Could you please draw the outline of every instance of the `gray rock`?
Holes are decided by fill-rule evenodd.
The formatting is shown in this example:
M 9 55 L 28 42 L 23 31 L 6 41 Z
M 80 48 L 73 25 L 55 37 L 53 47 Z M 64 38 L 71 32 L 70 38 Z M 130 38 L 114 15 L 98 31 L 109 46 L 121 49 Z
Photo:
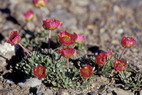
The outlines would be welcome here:
M 31 30 L 31 31 L 35 29 L 35 24 L 33 22 L 29 22 L 28 24 L 27 22 L 27 29 Z
M 10 92 L 5 95 L 15 95 L 11 92 Z
M 35 87 L 42 84 L 42 81 L 37 78 L 29 78 L 31 79 L 26 79 L 25 82 L 19 82 L 18 85 L 22 87 Z
M 4 44 L 0 44 L 0 71 L 2 71 L 7 72 L 5 71 L 4 71 L 7 64 L 8 66 L 7 61 L 7 60 L 11 59 L 11 57 L 15 55 L 15 47 L 10 45 L 11 44 L 5 43 Z
M 35 95 L 46 95 L 42 92 L 40 92 Z
M 118 88 L 114 88 L 113 91 L 114 89 L 114 93 L 116 93 L 118 95 L 133 95 L 135 94 L 129 91 Z
M 77 20 L 73 17 L 73 15 L 64 10 L 53 10 L 51 13 L 51 18 L 55 18 L 61 20 L 59 21 L 63 21 L 64 25 L 64 27 L 67 27 L 72 29 L 76 29 L 77 27 L 76 28 L 77 24 Z
M 142 89 L 140 92 L 140 95 L 142 95 Z
M 69 95 L 71 94 L 67 91 L 63 90 L 56 93 L 58 94 L 55 95 Z
M 42 86 L 37 87 L 37 91 L 36 94 L 39 95 L 54 95 L 52 90 L 48 89 L 45 85 L 40 85 Z
M 6 80 L 6 83 L 13 84 L 11 83 L 15 83 L 11 80 Z
M 88 92 L 87 95 L 96 95 L 96 93 L 94 92 Z
M 83 93 L 79 93 L 81 94 L 77 94 L 80 95 L 86 95 Z
M 81 6 L 87 6 L 89 4 L 89 0 L 81 0 L 77 1 L 75 0 L 78 5 Z

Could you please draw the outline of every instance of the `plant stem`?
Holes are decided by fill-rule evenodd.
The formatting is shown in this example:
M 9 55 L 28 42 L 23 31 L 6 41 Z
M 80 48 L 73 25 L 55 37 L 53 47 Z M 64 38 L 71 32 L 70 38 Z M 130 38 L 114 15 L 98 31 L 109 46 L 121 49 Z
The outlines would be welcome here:
M 31 55 L 27 49 L 21 44 L 20 43 L 18 44 L 21 48 L 22 46 L 23 51 L 24 50 L 30 57 Z
M 48 48 L 50 48 L 51 37 L 52 33 L 50 29 L 49 31 L 48 40 Z
M 44 16 L 43 15 L 44 12 L 42 7 L 38 8 L 40 9 L 41 20 L 43 20 Z
M 121 53 L 119 57 L 120 60 L 121 58 L 124 54 L 127 48 L 124 48 Z
M 2 55 L 0 55 L 0 57 L 5 58 L 3 59 L 8 60 L 8 58 L 7 58 Z
M 67 71 L 71 71 L 69 69 L 69 58 L 67 58 Z

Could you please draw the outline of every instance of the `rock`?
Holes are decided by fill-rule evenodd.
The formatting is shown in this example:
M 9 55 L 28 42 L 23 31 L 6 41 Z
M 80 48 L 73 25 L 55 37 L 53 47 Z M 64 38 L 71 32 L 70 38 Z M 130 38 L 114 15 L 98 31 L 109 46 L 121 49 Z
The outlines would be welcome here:
M 58 93 L 55 95 L 69 95 L 71 94 L 67 91 L 63 90 L 63 91 L 56 92 Z
M 117 94 L 115 95 L 134 95 L 132 92 L 118 88 L 114 88 L 113 90 L 115 90 L 112 92 Z M 141 95 L 141 94 L 140 93 L 140 95 Z
M 96 95 L 96 93 L 94 92 L 88 92 L 87 95 Z
M 125 32 L 124 31 L 124 30 L 120 28 L 120 29 L 117 30 L 117 34 L 119 34 L 119 35 Z
M 11 59 L 11 57 L 15 55 L 15 47 L 11 45 L 8 43 L 2 43 L 4 44 L 0 44 L 0 71 L 3 71 L 5 67 L 7 64 L 7 60 Z
M 27 29 L 29 29 L 31 31 L 35 29 L 35 24 L 33 22 L 29 22 L 28 24 L 27 22 Z
M 101 94 L 101 95 L 106 93 L 107 86 L 104 84 L 103 86 L 102 84 L 98 90 L 98 93 Z
M 80 0 L 76 2 L 79 6 L 87 6 L 89 4 L 89 0 Z M 75 1 L 76 1 L 77 0 L 75 0 Z
M 79 93 L 81 94 L 77 94 L 80 95 L 86 95 L 83 93 Z
M 140 92 L 140 95 L 142 95 L 142 89 Z
M 49 89 L 46 89 L 45 94 L 46 95 L 53 95 L 53 91 Z
M 20 86 L 23 87 L 35 87 L 42 84 L 42 81 L 37 78 L 29 78 L 31 79 L 26 79 L 25 82 L 21 82 L 17 84 Z
M 38 91 L 36 95 L 53 95 L 53 92 L 49 89 L 45 90 L 47 91 L 40 92 Z
M 52 90 L 48 88 L 44 85 L 43 84 L 37 87 L 36 95 L 54 95 Z
M 73 15 L 64 10 L 53 10 L 51 13 L 51 17 L 54 18 L 59 19 L 59 20 L 64 22 L 64 27 L 67 27 L 72 29 L 76 29 L 77 27 L 77 21 L 73 16 Z
M 121 43 L 117 40 L 112 40 L 111 42 L 112 44 L 116 44 L 117 45 Z
M 6 83 L 12 84 L 15 83 L 11 80 L 6 80 Z
M 15 95 L 11 92 L 9 92 L 5 95 Z
M 46 95 L 44 93 L 40 92 L 35 95 Z
M 114 6 L 113 9 L 114 12 L 119 13 L 121 12 L 121 8 L 118 6 Z
M 15 47 L 10 44 L 5 42 L 6 43 L 0 44 L 0 53 L 1 55 L 5 55 L 10 52 L 14 52 L 15 48 Z M 9 58 L 11 58 L 11 56 L 6 56 Z
M 100 37 L 102 42 L 106 42 L 110 40 L 110 37 L 108 33 L 101 33 L 100 35 L 102 36 Z

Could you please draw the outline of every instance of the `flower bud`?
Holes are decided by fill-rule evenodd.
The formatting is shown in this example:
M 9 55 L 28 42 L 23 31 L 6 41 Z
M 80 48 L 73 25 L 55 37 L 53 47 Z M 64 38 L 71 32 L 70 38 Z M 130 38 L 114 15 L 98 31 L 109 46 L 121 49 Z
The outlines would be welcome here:
M 35 19 L 36 18 L 35 13 L 31 10 L 29 10 L 25 12 L 24 15 L 26 21 L 31 21 Z
M 18 31 L 13 31 L 12 33 L 11 31 L 9 38 L 7 39 L 7 43 L 10 43 L 11 45 L 15 45 L 19 43 L 21 39 L 21 36 L 20 36 Z
M 126 36 L 122 37 L 121 43 L 123 47 L 128 48 L 130 48 L 136 44 L 136 40 L 132 37 L 124 37 Z
M 58 29 L 62 26 L 63 22 L 60 21 L 55 19 L 47 19 L 43 20 L 43 28 L 47 30 L 53 30 Z
M 60 54 L 64 56 L 65 58 L 69 58 L 73 56 L 75 52 L 75 49 L 73 48 L 62 48 L 64 49 L 59 49 Z
M 48 1 L 46 0 L 33 0 L 33 2 L 34 6 L 40 8 L 41 7 L 45 7 L 47 5 Z

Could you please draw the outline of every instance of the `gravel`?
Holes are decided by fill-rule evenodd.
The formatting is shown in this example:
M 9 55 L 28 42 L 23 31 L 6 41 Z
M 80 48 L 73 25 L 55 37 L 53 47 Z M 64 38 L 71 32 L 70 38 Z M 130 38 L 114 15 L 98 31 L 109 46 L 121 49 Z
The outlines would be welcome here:
M 8 37 L 10 31 L 14 29 L 19 29 L 20 31 L 24 31 L 23 27 L 28 30 L 35 32 L 42 28 L 42 24 L 41 20 L 45 18 L 56 18 L 64 22 L 63 28 L 60 30 L 67 30 L 71 32 L 82 33 L 87 36 L 87 40 L 86 44 L 97 46 L 101 49 L 106 51 L 111 50 L 119 55 L 122 49 L 122 48 L 120 44 L 121 37 L 125 35 L 128 36 L 132 36 L 136 38 L 137 40 L 137 45 L 131 49 L 129 49 L 127 53 L 124 56 L 130 64 L 134 64 L 135 65 L 142 71 L 142 64 L 141 66 L 142 60 L 142 42 L 141 38 L 142 34 L 142 17 L 141 19 L 142 13 L 142 0 L 49 0 L 48 6 L 44 8 L 40 9 L 35 8 L 32 4 L 32 1 L 26 0 L 2 0 L 4 1 L 0 1 L 0 32 L 4 37 Z M 11 85 L 15 86 L 15 89 L 11 90 L 10 91 L 8 95 L 28 95 L 32 94 L 29 91 L 30 87 L 34 87 L 42 85 L 41 81 L 34 79 L 34 81 L 30 82 L 21 83 L 21 86 L 28 87 L 20 89 L 20 87 L 14 84 Z M 95 80 L 92 84 L 92 89 L 90 89 L 84 92 L 76 93 L 79 94 L 84 93 L 81 95 L 85 95 L 86 93 L 97 92 L 100 86 L 107 82 L 107 80 L 105 79 L 100 78 Z M 33 22 L 28 23 L 23 20 L 23 14 L 27 9 L 31 9 L 35 11 L 37 15 L 37 19 Z M 131 92 L 116 88 L 114 88 L 113 93 L 110 91 L 108 95 L 112 95 L 114 92 L 118 95 L 125 95 L 121 93 L 123 92 L 126 95 L 132 95 Z M 49 91 L 48 88 L 44 88 L 41 90 L 37 89 L 36 95 L 49 95 L 45 93 L 52 92 L 48 94 L 50 95 L 54 95 L 53 91 Z M 1 82 L 3 88 L 7 90 L 11 88 L 12 87 L 8 84 L 1 80 L 0 79 L 0 84 Z M 102 95 L 106 95 L 106 90 L 104 94 L 103 92 Z M 62 94 L 65 95 L 70 95 L 68 94 Z M 92 95 L 96 95 L 94 94 L 89 94 Z

